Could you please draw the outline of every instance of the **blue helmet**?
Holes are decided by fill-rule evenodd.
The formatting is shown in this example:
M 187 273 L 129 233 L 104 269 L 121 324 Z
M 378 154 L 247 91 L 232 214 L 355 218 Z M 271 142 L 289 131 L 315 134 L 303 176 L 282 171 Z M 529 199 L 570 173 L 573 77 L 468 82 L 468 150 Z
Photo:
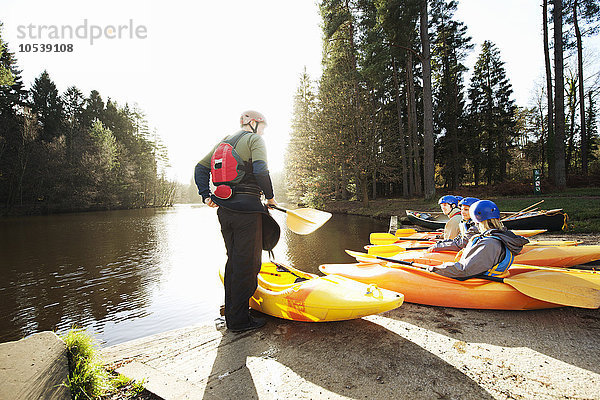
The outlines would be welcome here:
M 463 200 L 464 197 L 456 195 L 454 197 L 456 198 L 459 204 L 460 204 L 460 201 Z
M 480 222 L 491 219 L 500 219 L 500 211 L 497 205 L 493 202 L 489 200 L 479 200 L 470 206 L 469 212 L 471 217 L 474 221 Z
M 474 203 L 480 200 L 480 199 L 472 197 L 466 197 L 459 201 L 459 205 L 462 206 L 464 205 L 465 206 L 469 207 Z
M 456 197 L 452 195 L 447 195 L 443 196 L 439 199 L 438 204 L 445 204 L 443 203 L 450 204 L 456 206 L 458 205 L 458 201 Z

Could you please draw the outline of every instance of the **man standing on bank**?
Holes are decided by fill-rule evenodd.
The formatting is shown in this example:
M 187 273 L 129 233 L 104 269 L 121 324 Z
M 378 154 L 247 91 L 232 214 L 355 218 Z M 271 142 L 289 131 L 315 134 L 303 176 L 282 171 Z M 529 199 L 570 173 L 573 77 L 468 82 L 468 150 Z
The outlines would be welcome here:
M 262 327 L 267 323 L 265 319 L 249 315 L 249 301 L 257 287 L 257 276 L 261 267 L 262 248 L 271 251 L 279 239 L 279 227 L 269 214 L 261 199 L 263 193 L 269 206 L 277 204 L 274 198 L 273 188 L 267 165 L 266 147 L 263 137 L 264 130 L 267 125 L 266 119 L 261 113 L 254 111 L 245 111 L 240 118 L 241 131 L 226 137 L 195 166 L 195 181 L 204 203 L 211 207 L 218 208 L 217 213 L 228 257 L 225 269 L 224 281 L 225 293 L 225 318 L 228 329 L 234 332 L 241 332 Z M 209 175 L 217 188 L 211 195 L 209 184 Z

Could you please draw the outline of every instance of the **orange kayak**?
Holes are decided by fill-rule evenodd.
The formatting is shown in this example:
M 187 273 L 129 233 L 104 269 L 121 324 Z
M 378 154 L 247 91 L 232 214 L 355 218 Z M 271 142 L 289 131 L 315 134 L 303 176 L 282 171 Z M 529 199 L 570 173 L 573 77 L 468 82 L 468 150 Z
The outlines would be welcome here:
M 430 272 L 394 264 L 394 268 L 382 263 L 356 263 L 354 264 L 326 264 L 319 267 L 322 273 L 342 276 L 368 284 L 375 284 L 379 287 L 403 293 L 405 302 L 437 306 L 461 308 L 509 310 L 528 310 L 561 307 L 560 305 L 535 299 L 521 293 L 508 284 L 475 278 L 462 281 L 449 278 Z M 531 271 L 531 267 L 520 268 L 512 266 L 509 271 L 511 276 L 524 272 Z
M 532 245 L 533 246 L 525 245 L 523 249 L 515 258 L 515 264 L 520 264 L 542 266 L 569 267 L 600 260 L 600 245 L 558 246 L 548 246 L 548 247 Z M 417 262 L 422 264 L 431 265 L 438 265 L 445 262 L 454 262 L 457 252 L 437 252 L 429 253 L 422 250 L 412 250 L 398 253 L 389 257 L 400 260 Z

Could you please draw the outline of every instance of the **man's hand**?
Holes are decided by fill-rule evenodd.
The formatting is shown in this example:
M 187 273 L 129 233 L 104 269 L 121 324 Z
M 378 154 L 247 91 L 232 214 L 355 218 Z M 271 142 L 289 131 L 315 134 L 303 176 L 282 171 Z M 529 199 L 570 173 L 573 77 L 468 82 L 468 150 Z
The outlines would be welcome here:
M 212 200 L 209 196 L 205 201 L 204 203 L 210 207 L 214 208 L 218 208 L 219 206 L 214 202 Z
M 267 199 L 267 206 L 269 207 L 273 206 L 277 206 L 277 203 L 274 198 L 270 198 L 272 199 Z

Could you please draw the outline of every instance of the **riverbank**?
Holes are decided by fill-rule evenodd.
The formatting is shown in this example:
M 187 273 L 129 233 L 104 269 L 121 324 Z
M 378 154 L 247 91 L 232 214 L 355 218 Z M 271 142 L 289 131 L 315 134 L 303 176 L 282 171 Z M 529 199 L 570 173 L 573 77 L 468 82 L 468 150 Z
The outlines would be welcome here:
M 242 334 L 234 334 L 224 329 L 222 324 L 196 326 L 164 333 L 102 349 L 105 362 L 118 367 L 118 371 L 134 379 L 146 378 L 145 387 L 163 398 L 213 399 L 234 398 L 255 399 L 298 398 L 303 399 L 392 398 L 537 399 L 575 398 L 597 399 L 600 392 L 600 348 L 596 345 L 600 327 L 600 311 L 570 308 L 530 311 L 499 311 L 456 309 L 405 304 L 399 308 L 386 313 L 357 320 L 332 323 L 303 323 L 268 317 L 267 326 L 260 330 Z
M 474 189 L 459 191 L 464 196 L 469 196 L 494 200 L 502 211 L 519 211 L 542 200 L 545 202 L 538 207 L 546 210 L 562 208 L 568 215 L 568 230 L 562 233 L 600 233 L 600 188 L 586 188 L 584 189 L 573 189 L 563 192 L 552 193 L 536 196 L 497 196 L 484 192 L 479 192 Z M 399 222 L 407 223 L 405 209 L 428 211 L 440 211 L 436 196 L 435 200 L 427 201 L 421 198 L 406 199 L 400 198 L 370 200 L 367 208 L 360 201 L 333 201 L 325 204 L 319 208 L 332 213 L 367 216 L 387 221 L 391 216 L 395 215 L 399 217 Z

